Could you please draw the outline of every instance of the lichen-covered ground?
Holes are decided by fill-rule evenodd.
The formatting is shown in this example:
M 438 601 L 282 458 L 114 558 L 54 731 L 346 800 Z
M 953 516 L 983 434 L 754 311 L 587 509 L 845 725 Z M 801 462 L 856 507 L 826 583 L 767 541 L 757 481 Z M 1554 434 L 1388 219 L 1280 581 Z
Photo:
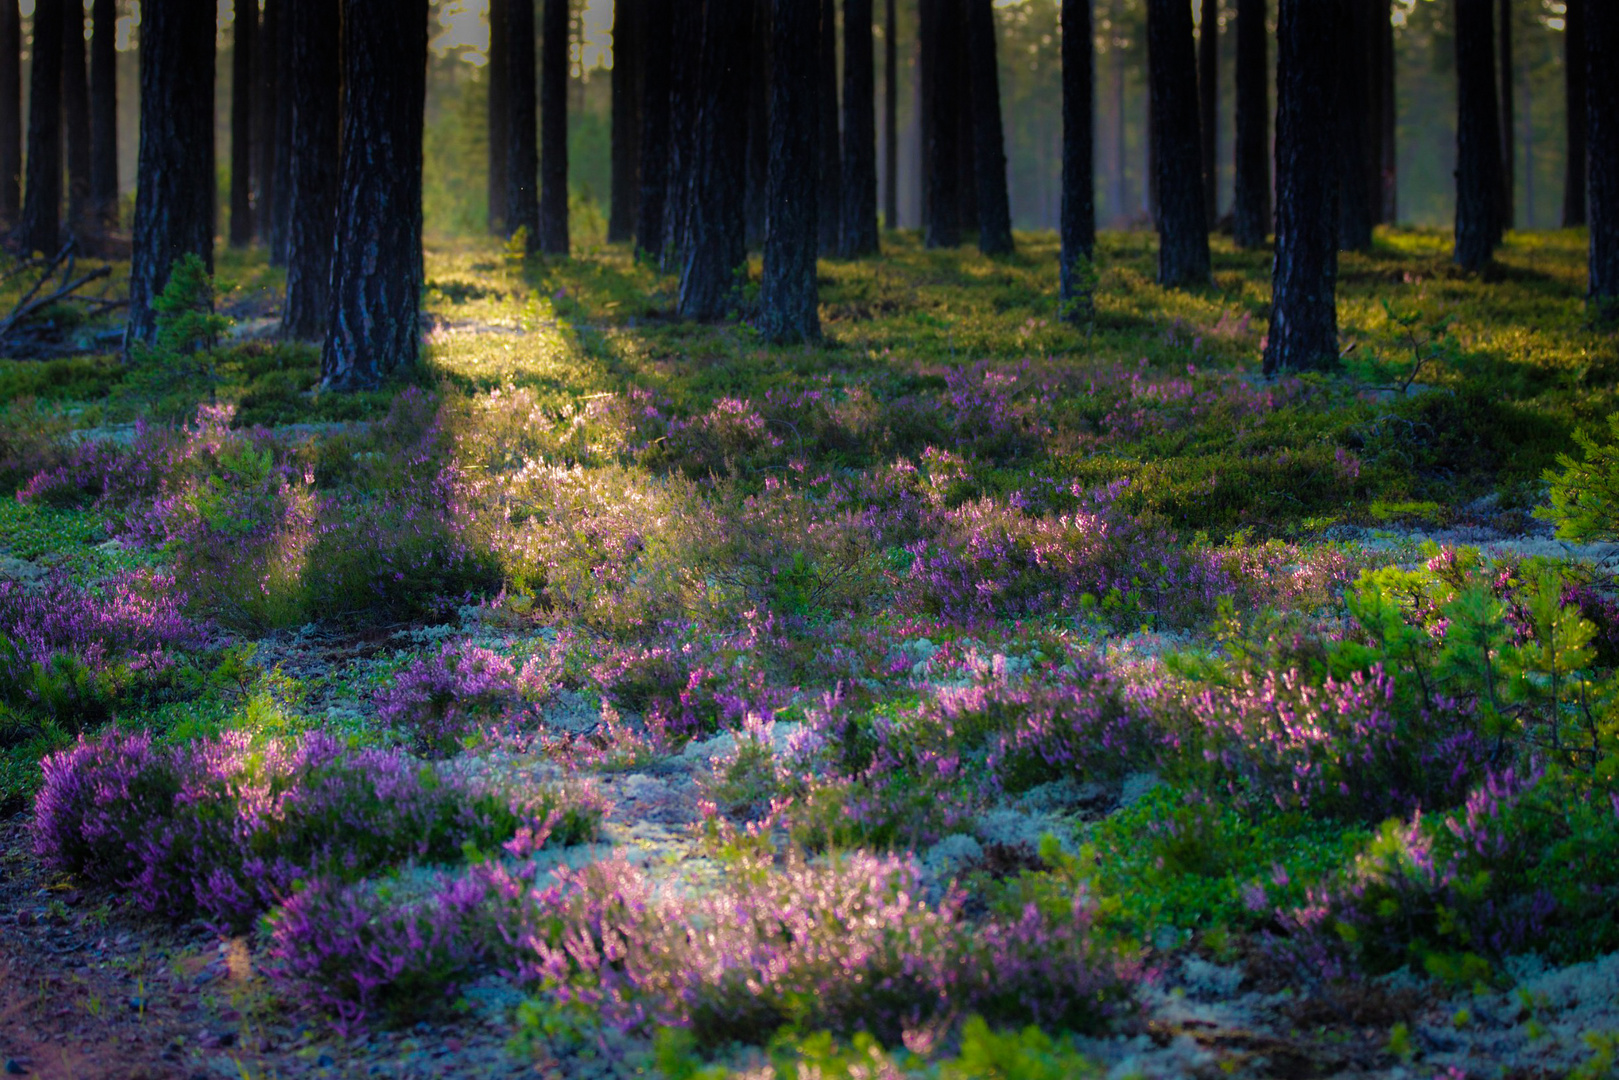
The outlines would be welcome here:
M 674 280 L 616 247 L 526 267 L 490 244 L 431 249 L 425 362 L 403 382 L 357 396 L 318 394 L 315 350 L 268 340 L 279 284 L 262 262 L 233 256 L 219 269 L 221 321 L 180 290 L 164 341 L 128 366 L 88 351 L 106 327 L 56 314 L 54 360 L 0 361 L 0 641 L 0 1058 L 35 1076 L 1214 1076 L 1607 1077 L 1619 1047 L 1619 659 L 1619 466 L 1611 446 L 1619 346 L 1585 324 L 1581 235 L 1514 235 L 1485 277 L 1457 274 L 1439 233 L 1391 230 L 1341 264 L 1342 373 L 1265 381 L 1257 373 L 1269 294 L 1266 258 L 1217 244 L 1213 288 L 1182 294 L 1152 285 L 1152 239 L 1135 233 L 1102 238 L 1095 320 L 1076 327 L 1055 319 L 1055 243 L 1033 234 L 1005 261 L 888 238 L 882 259 L 821 264 L 824 346 L 766 349 L 740 318 L 701 327 L 673 319 Z

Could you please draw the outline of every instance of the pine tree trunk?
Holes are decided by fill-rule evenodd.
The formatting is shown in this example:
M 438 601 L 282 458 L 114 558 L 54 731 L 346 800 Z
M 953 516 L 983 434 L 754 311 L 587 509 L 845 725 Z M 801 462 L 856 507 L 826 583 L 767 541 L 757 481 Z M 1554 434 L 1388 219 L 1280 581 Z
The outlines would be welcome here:
M 294 0 L 277 0 L 282 8 L 282 17 L 276 38 L 276 78 L 278 90 L 274 123 L 273 201 L 270 208 L 271 218 L 269 233 L 270 263 L 275 266 L 285 266 L 290 242 L 291 182 L 291 144 L 293 124 L 292 90 L 299 76 L 292 66 L 292 42 L 286 10 Z
M 274 250 L 274 210 L 276 199 L 277 118 L 279 113 L 279 49 L 282 0 L 265 0 L 263 14 L 256 40 L 255 63 L 256 80 L 255 115 L 252 131 L 254 142 L 254 168 L 256 188 L 255 209 L 255 224 L 260 241 Z
M 1218 133 L 1219 99 L 1218 59 L 1219 53 L 1218 0 L 1201 0 L 1200 22 L 1198 34 L 1198 81 L 1200 134 L 1202 155 L 1204 194 L 1207 218 L 1212 228 L 1218 217 Z
M 294 65 L 300 76 L 291 88 L 294 119 L 291 136 L 290 203 L 286 295 L 281 328 L 284 335 L 295 339 L 322 340 L 330 310 L 330 282 L 340 176 L 341 17 L 329 0 L 287 0 L 285 27 L 291 38 Z
M 1061 14 L 1062 43 L 1063 137 L 1060 226 L 1061 247 L 1059 268 L 1061 311 L 1065 318 L 1076 321 L 1085 317 L 1091 308 L 1090 263 L 1094 256 L 1095 230 L 1094 183 L 1094 51 L 1090 0 L 1063 0 Z
M 1454 261 L 1465 270 L 1478 271 L 1488 264 L 1501 237 L 1502 180 L 1491 0 L 1454 0 L 1456 64 L 1458 95 L 1455 245 Z
M 818 218 L 820 197 L 817 165 L 821 157 L 820 122 L 825 110 L 820 99 L 824 81 L 819 51 L 802 48 L 802 43 L 818 34 L 822 18 L 817 6 L 798 0 L 771 0 L 770 157 L 768 183 L 768 218 L 760 296 L 759 329 L 766 340 L 777 344 L 820 339 L 816 275 L 819 240 Z
M 1392 0 L 1377 0 L 1377 33 L 1379 40 L 1379 163 L 1380 221 L 1393 225 L 1398 219 L 1397 151 L 1397 110 L 1395 50 L 1392 17 Z
M 919 29 L 921 64 L 923 199 L 925 244 L 928 248 L 954 247 L 960 245 L 957 96 L 961 80 L 955 64 L 955 0 L 919 0 Z
M 1361 49 L 1365 60 L 1364 79 L 1367 98 L 1367 147 L 1362 166 L 1363 180 L 1370 204 L 1370 218 L 1372 226 L 1384 224 L 1382 176 L 1382 129 L 1384 110 L 1382 95 L 1384 91 L 1382 44 L 1383 40 L 1379 20 L 1387 17 L 1387 0 L 1362 0 L 1366 5 L 1364 39 Z
M 699 81 L 704 22 L 704 5 L 683 0 L 673 0 L 672 33 L 668 191 L 664 208 L 664 239 L 660 248 L 661 264 L 666 270 L 684 265 L 693 200 L 693 181 L 696 165 L 694 141 L 697 137 L 701 97 Z
M 322 353 L 322 386 L 334 390 L 351 390 L 379 385 L 392 371 L 415 364 L 420 345 L 419 307 L 422 288 L 422 145 L 426 83 L 428 0 L 343 0 L 342 84 L 343 89 L 342 153 L 329 315 Z
M 1588 132 L 1587 83 L 1586 0 L 1566 0 L 1564 47 L 1564 62 L 1566 101 L 1566 146 L 1564 187 L 1561 222 L 1565 229 L 1587 224 L 1587 136 Z
M 637 209 L 636 242 L 639 250 L 656 254 L 663 247 L 665 214 L 669 181 L 670 97 L 671 0 L 644 0 L 642 133 L 640 141 L 640 192 Z
M 91 193 L 91 132 L 89 90 L 84 32 L 84 13 L 82 7 L 70 0 L 65 13 L 63 44 L 62 91 L 65 156 L 67 167 L 67 228 L 74 236 L 87 237 L 99 231 L 92 212 Z
M 126 352 L 152 341 L 157 330 L 153 302 L 166 284 L 175 261 L 189 254 L 199 255 L 211 272 L 213 261 L 213 170 L 198 166 L 212 161 L 214 111 L 216 7 L 214 0 L 165 0 L 143 5 L 140 54 L 140 144 L 133 229 L 129 313 L 125 341 Z
M 251 196 L 252 171 L 253 61 L 257 16 L 256 5 L 238 2 L 233 23 L 232 60 L 230 219 L 228 241 L 232 248 L 245 248 L 252 243 L 254 235 Z
M 507 226 L 509 235 L 515 235 L 521 229 L 526 230 L 527 252 L 531 254 L 540 249 L 540 194 L 538 184 L 539 160 L 534 9 L 535 0 L 506 0 L 507 24 L 506 40 L 507 46 Z
M 878 253 L 879 245 L 875 112 L 875 84 L 872 0 L 844 0 L 843 145 L 843 191 L 840 254 L 849 259 Z
M 508 205 L 510 121 L 509 111 L 510 85 L 508 30 L 508 0 L 489 0 L 490 45 L 486 76 L 487 81 L 488 229 L 491 235 L 508 237 Z
M 633 238 L 639 187 L 639 153 L 641 97 L 641 21 L 643 17 L 641 0 L 615 0 L 613 8 L 613 51 L 611 119 L 611 169 L 608 234 L 608 242 L 623 243 Z
M 1271 230 L 1271 153 L 1269 133 L 1269 82 L 1266 23 L 1266 0 L 1237 0 L 1236 29 L 1235 90 L 1236 95 L 1233 220 L 1236 245 L 1250 249 L 1263 247 Z
M 1349 0 L 1337 3 L 1340 28 L 1334 39 L 1349 61 L 1338 63 L 1338 103 L 1340 166 L 1340 196 L 1339 247 L 1346 251 L 1367 251 L 1371 248 L 1373 229 L 1373 193 L 1368 186 L 1368 161 L 1372 159 L 1372 110 L 1368 92 L 1370 84 L 1368 70 L 1372 49 L 1370 17 L 1371 10 L 1367 0 Z
M 1278 0 L 1276 161 L 1277 177 L 1276 251 L 1273 266 L 1273 301 L 1264 357 L 1264 373 L 1271 377 L 1283 371 L 1333 368 L 1339 363 L 1335 299 L 1340 154 L 1337 144 L 1336 88 L 1339 54 L 1337 5 L 1314 0 Z
M 956 96 L 955 115 L 956 121 L 958 224 L 963 234 L 976 234 L 980 227 L 977 181 L 977 162 L 975 150 L 973 84 L 968 54 L 967 27 L 969 6 L 972 0 L 953 0 L 951 21 L 952 61 L 948 70 L 959 82 Z
M 898 33 L 896 0 L 885 0 L 885 24 L 884 161 L 883 228 L 897 229 L 899 225 L 898 200 Z
M 997 52 L 997 32 L 992 0 L 967 0 L 968 7 L 965 31 L 969 76 L 972 87 L 972 122 L 980 249 L 986 255 L 1006 254 L 1013 250 L 1003 126 L 1000 106 Z
M 747 46 L 752 34 L 752 4 L 747 0 L 706 0 L 696 83 L 697 112 L 694 130 L 688 232 L 680 283 L 679 310 L 683 318 L 704 321 L 720 319 L 734 308 L 746 267 L 743 203 L 745 185 L 746 99 L 749 92 Z
M 745 202 L 745 224 L 746 242 L 749 248 L 762 247 L 766 238 L 769 164 L 771 151 L 770 117 L 771 41 L 771 0 L 754 0 L 754 34 L 749 53 L 751 85 L 765 89 L 749 95 L 747 106 L 747 172 Z
M 838 110 L 835 0 L 820 0 L 821 16 L 818 30 L 819 50 L 819 116 L 820 148 L 818 225 L 820 254 L 831 257 L 837 253 L 841 229 L 842 170 Z
M 28 146 L 24 203 L 16 237 L 25 251 L 37 251 L 55 255 L 60 243 L 60 209 L 62 193 L 62 144 L 61 71 L 65 9 L 78 0 L 36 0 L 31 56 Z
M 541 178 L 539 247 L 546 254 L 566 256 L 569 252 L 567 106 L 569 51 L 569 0 L 544 0 L 543 48 L 544 52 L 541 93 Z
M 116 0 L 94 0 L 91 17 L 92 32 L 89 69 L 90 113 L 90 201 L 94 227 L 100 232 L 117 226 L 119 213 L 119 189 L 116 32 L 117 10 Z
M 1611 326 L 1619 322 L 1619 9 L 1610 3 L 1592 3 L 1586 8 L 1587 90 L 1589 210 L 1589 292 L 1591 319 L 1600 325 Z
M 1195 52 L 1190 6 L 1185 0 L 1147 0 L 1148 59 L 1155 169 L 1157 175 L 1159 251 L 1158 280 L 1161 285 L 1177 287 L 1208 284 L 1210 277 L 1209 227 L 1202 181 Z
M 1512 0 L 1499 0 L 1498 13 L 1498 35 L 1500 95 L 1500 136 L 1502 163 L 1501 222 L 1503 229 L 1512 229 L 1515 224 L 1515 201 L 1514 76 L 1512 34 Z
M 0 0 L 0 222 L 9 227 L 17 223 L 21 208 L 22 140 L 21 16 L 18 0 Z

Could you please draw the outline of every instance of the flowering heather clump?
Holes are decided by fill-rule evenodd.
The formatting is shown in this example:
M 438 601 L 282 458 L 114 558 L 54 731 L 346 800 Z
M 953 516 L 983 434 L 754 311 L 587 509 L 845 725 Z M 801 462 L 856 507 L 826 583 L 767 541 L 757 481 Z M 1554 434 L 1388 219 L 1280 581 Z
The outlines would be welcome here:
M 481 716 L 496 716 L 516 699 L 517 678 L 512 662 L 504 656 L 468 643 L 445 643 L 437 655 L 419 659 L 398 675 L 392 685 L 377 694 L 378 720 L 407 731 L 418 754 L 441 755 L 455 751 L 461 738 L 471 730 Z
M 592 673 L 606 698 L 624 708 L 644 713 L 650 726 L 664 737 L 676 739 L 712 734 L 721 728 L 739 727 L 750 712 L 768 716 L 790 699 L 791 691 L 773 686 L 757 664 L 756 643 L 746 633 L 735 640 L 726 638 L 702 638 L 675 645 L 625 646 L 614 650 L 595 666 Z
M 153 824 L 170 819 L 182 782 L 173 751 L 153 747 L 149 733 L 126 735 L 114 731 L 92 742 L 81 737 L 76 745 L 46 757 L 41 764 L 43 781 L 35 803 L 31 834 L 36 851 L 54 870 L 85 875 L 100 883 L 128 881 L 142 870 L 142 843 Z

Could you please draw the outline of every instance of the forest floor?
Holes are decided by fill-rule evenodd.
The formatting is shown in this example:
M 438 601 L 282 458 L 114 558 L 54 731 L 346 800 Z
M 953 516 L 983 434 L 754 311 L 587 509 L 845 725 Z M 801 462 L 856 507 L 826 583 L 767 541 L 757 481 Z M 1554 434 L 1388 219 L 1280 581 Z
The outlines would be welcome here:
M 1374 251 L 1341 259 L 1342 371 L 1265 381 L 1257 370 L 1269 308 L 1268 256 L 1216 243 L 1213 286 L 1181 293 L 1153 285 L 1150 235 L 1101 238 L 1094 318 L 1077 327 L 1056 319 L 1054 239 L 1022 234 L 1014 257 L 925 251 L 906 233 L 874 260 L 821 263 L 823 345 L 767 348 L 746 323 L 754 286 L 728 323 L 676 321 L 674 279 L 615 246 L 524 266 L 491 243 L 430 246 L 425 362 L 398 384 L 351 396 L 317 393 L 317 350 L 269 339 L 282 283 L 257 255 L 223 254 L 215 343 L 121 362 L 93 351 L 102 321 L 51 312 L 52 360 L 0 360 L 0 922 L 0 1056 L 8 1073 L 49 1077 L 348 1076 L 1605 1077 L 1619 1052 L 1619 618 L 1619 484 L 1607 419 L 1619 410 L 1619 343 L 1585 324 L 1581 234 L 1512 235 L 1487 275 L 1457 273 L 1439 232 L 1380 230 Z

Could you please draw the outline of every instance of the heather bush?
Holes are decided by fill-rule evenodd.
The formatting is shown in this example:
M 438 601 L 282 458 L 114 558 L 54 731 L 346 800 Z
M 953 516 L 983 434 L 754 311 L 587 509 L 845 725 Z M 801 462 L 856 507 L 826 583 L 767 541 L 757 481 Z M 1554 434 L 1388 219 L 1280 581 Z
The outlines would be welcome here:
M 773 623 L 768 619 L 757 620 L 745 631 L 730 635 L 682 634 L 663 644 L 614 647 L 590 671 L 605 698 L 621 708 L 641 713 L 661 738 L 676 740 L 711 734 L 724 727 L 739 727 L 750 712 L 768 716 L 788 701 L 792 691 L 774 684 L 764 666 L 773 645 Z
M 457 750 L 461 739 L 473 730 L 480 719 L 497 720 L 516 702 L 517 674 L 510 659 L 469 643 L 445 642 L 437 655 L 420 658 L 396 676 L 392 684 L 375 695 L 378 720 L 405 731 L 415 752 L 429 756 L 444 756 Z

